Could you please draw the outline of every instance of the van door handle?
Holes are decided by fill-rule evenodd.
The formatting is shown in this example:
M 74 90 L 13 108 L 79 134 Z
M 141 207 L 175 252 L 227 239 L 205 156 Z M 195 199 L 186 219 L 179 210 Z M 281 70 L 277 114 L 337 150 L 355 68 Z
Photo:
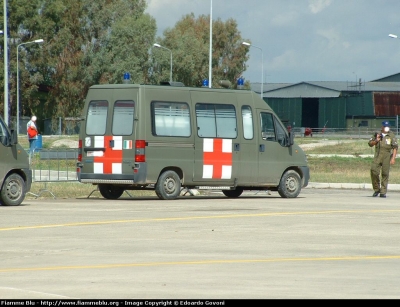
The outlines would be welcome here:
M 234 151 L 240 151 L 240 144 L 239 143 L 235 143 L 234 146 Z
M 106 149 L 104 148 L 86 147 L 82 150 L 84 150 L 84 152 L 95 151 L 101 151 L 105 152 Z
M 260 144 L 259 147 L 259 151 L 261 152 L 265 152 L 265 144 Z
M 113 148 L 114 146 L 114 140 L 110 140 L 109 143 L 110 148 Z

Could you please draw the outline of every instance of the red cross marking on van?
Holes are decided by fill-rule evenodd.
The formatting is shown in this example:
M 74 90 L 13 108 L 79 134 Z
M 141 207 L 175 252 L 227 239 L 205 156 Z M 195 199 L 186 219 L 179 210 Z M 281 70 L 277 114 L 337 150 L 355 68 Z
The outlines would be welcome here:
M 96 173 L 111 174 L 118 174 L 122 173 L 122 158 L 123 154 L 121 146 L 115 146 L 116 140 L 111 136 L 104 136 L 104 144 L 103 146 L 105 149 L 103 156 L 99 157 L 98 156 L 94 157 L 94 163 L 101 169 L 102 167 L 102 172 L 94 170 Z M 110 141 L 114 139 L 114 148 L 110 147 Z
M 222 179 L 230 179 L 232 172 L 232 140 L 228 139 L 203 139 L 203 178 Z

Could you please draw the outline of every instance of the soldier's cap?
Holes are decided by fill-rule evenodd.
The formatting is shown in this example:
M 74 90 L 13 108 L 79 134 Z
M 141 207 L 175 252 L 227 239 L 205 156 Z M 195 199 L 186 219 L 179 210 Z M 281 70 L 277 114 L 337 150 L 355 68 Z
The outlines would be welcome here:
M 390 127 L 390 123 L 387 121 L 383 121 L 382 124 L 383 127 Z

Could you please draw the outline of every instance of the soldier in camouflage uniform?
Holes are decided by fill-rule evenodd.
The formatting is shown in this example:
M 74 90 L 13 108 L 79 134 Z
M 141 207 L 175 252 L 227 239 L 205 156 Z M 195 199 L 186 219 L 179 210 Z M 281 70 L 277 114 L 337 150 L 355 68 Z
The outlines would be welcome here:
M 371 147 L 375 146 L 375 153 L 373 161 L 370 169 L 372 185 L 374 192 L 372 196 L 377 197 L 380 193 L 380 197 L 386 197 L 388 183 L 389 179 L 389 175 L 390 165 L 394 165 L 398 147 L 397 139 L 395 135 L 390 129 L 390 125 L 388 121 L 384 121 L 382 124 L 382 128 L 380 133 L 377 133 L 372 136 L 367 144 Z

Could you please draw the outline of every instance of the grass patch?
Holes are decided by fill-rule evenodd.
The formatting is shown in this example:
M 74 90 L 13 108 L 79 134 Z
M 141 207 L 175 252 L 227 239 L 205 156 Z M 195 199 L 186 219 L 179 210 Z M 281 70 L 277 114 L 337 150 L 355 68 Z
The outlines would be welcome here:
M 371 183 L 370 174 L 370 168 L 373 158 L 350 158 L 334 157 L 326 158 L 308 157 L 308 163 L 310 170 L 310 182 L 333 183 Z M 400 184 L 400 166 L 398 163 L 391 166 L 389 184 Z
M 338 140 L 336 141 L 331 141 L 327 145 L 306 149 L 304 151 L 308 154 L 327 154 L 348 155 L 373 155 L 375 151 L 374 147 L 368 147 L 368 141 L 366 140 L 342 141 Z
M 57 148 L 70 148 L 66 145 L 61 143 L 62 144 L 56 144 L 64 140 L 67 141 L 76 141 L 77 143 L 79 136 L 77 135 L 73 135 L 69 136 L 65 135 L 48 135 L 50 136 L 45 135 L 47 136 L 42 136 L 42 148 L 44 149 Z M 25 149 L 29 149 L 29 142 L 27 136 L 23 135 L 19 135 L 18 138 L 18 143 Z

